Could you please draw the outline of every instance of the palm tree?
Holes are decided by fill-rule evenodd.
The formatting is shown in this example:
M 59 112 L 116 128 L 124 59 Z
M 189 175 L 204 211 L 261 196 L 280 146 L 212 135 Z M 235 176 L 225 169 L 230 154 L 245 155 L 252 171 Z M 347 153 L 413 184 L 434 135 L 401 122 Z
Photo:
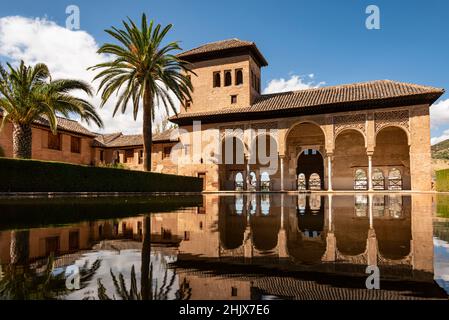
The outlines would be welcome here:
M 33 66 L 26 66 L 23 60 L 17 68 L 8 63 L 8 71 L 0 64 L 0 108 L 3 112 L 3 119 L 0 130 L 8 120 L 13 124 L 13 157 L 18 158 L 30 159 L 32 155 L 32 134 L 31 125 L 35 120 L 45 117 L 48 121 L 52 132 L 56 134 L 58 121 L 57 115 L 68 117 L 72 114 L 76 114 L 83 120 L 88 122 L 92 121 L 102 128 L 103 124 L 94 107 L 87 101 L 69 94 L 76 89 L 92 96 L 91 86 L 82 81 L 66 79 L 52 81 L 48 67 L 44 63 Z
M 144 161 L 144 167 L 145 171 L 151 171 L 152 126 L 155 112 L 155 106 L 162 102 L 168 115 L 170 109 L 176 114 L 177 112 L 174 101 L 169 92 L 171 91 L 180 102 L 191 101 L 192 85 L 188 73 L 192 73 L 188 63 L 180 59 L 172 53 L 181 49 L 178 42 L 171 42 L 164 46 L 162 42 L 173 25 L 169 25 L 163 28 L 159 23 L 156 27 L 153 20 L 148 24 L 146 16 L 143 13 L 140 29 L 132 20 L 122 21 L 124 29 L 113 28 L 105 31 L 119 42 L 119 44 L 105 44 L 99 49 L 98 54 L 109 54 L 116 58 L 113 61 L 99 64 L 89 69 L 101 70 L 93 80 L 102 79 L 99 89 L 102 93 L 102 108 L 115 92 L 119 96 L 113 113 L 114 117 L 118 111 L 125 113 L 129 103 L 132 102 L 134 121 L 137 118 L 141 102 L 143 106 L 143 115 Z

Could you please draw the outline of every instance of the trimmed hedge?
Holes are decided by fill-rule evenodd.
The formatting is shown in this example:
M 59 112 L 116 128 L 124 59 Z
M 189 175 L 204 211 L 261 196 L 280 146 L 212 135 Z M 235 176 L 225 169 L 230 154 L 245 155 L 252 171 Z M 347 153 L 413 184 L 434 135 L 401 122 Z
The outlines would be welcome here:
M 436 190 L 440 192 L 448 192 L 449 190 L 449 169 L 444 170 L 438 171 L 436 173 Z
M 92 167 L 53 162 L 49 162 L 30 160 L 22 160 L 1 158 L 0 161 L 0 192 L 201 192 L 203 187 L 202 179 L 197 178 L 117 169 Z

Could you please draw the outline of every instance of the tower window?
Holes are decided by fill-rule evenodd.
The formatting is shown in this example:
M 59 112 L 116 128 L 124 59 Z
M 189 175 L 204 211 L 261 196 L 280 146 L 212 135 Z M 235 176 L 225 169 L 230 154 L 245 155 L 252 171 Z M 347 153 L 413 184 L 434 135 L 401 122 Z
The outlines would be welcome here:
M 238 96 L 236 95 L 232 95 L 231 98 L 231 104 L 237 104 L 238 98 Z
M 243 83 L 243 72 L 240 68 L 239 70 L 236 70 L 236 85 L 242 85 Z
M 231 86 L 232 84 L 232 76 L 231 71 L 225 71 L 225 86 Z
M 216 88 L 217 88 L 221 87 L 221 77 L 220 72 L 215 72 L 213 76 L 213 87 Z

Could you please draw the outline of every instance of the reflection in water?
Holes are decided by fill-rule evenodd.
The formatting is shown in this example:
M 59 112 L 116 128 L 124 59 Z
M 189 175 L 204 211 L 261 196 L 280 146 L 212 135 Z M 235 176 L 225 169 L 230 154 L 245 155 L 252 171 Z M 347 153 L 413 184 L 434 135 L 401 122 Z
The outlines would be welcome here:
M 208 299 L 263 299 L 269 297 L 288 299 L 393 299 L 446 298 L 441 288 L 448 288 L 449 267 L 442 262 L 449 254 L 447 243 L 448 225 L 441 222 L 435 230 L 438 241 L 433 244 L 433 198 L 427 195 L 346 195 L 342 196 L 322 195 L 245 195 L 232 196 L 204 196 L 202 207 L 186 208 L 168 213 L 157 213 L 132 217 L 85 222 L 59 227 L 0 232 L 0 294 L 3 299 L 118 299 L 141 300 Z M 75 264 L 82 269 L 82 289 L 77 291 L 69 291 L 63 286 L 65 269 Z M 365 290 L 366 265 L 378 265 L 383 279 L 395 280 L 381 283 L 382 291 Z M 16 290 L 21 282 L 26 283 L 27 290 Z M 436 264 L 434 269 L 434 247 Z M 440 286 L 433 281 L 434 276 Z

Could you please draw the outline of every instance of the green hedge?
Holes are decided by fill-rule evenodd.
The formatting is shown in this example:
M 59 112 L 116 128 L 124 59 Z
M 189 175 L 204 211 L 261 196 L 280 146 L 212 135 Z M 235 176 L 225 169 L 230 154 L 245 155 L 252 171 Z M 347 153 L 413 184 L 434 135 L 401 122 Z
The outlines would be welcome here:
M 202 180 L 197 178 L 117 169 L 91 167 L 62 163 L 27 160 L 8 159 L 0 158 L 0 192 L 202 192 Z
M 445 170 L 437 171 L 436 174 L 436 187 L 437 191 L 442 192 L 448 192 L 449 190 L 449 169 L 447 169 Z

